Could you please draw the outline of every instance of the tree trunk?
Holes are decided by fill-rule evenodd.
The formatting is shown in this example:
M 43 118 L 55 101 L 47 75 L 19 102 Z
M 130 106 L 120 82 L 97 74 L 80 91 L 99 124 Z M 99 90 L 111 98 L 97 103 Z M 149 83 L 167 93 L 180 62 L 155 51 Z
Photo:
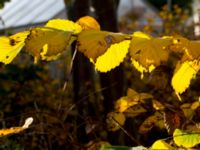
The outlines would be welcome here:
M 107 73 L 100 73 L 100 80 L 101 88 L 103 89 L 102 94 L 104 98 L 104 118 L 108 112 L 112 111 L 114 103 L 117 99 L 125 94 L 125 86 L 124 81 L 125 83 L 124 73 L 122 65 Z M 92 80 L 94 73 L 91 68 L 91 64 L 86 57 L 84 57 L 81 53 L 77 53 L 77 56 L 75 57 L 73 69 L 74 89 L 74 101 L 77 102 L 82 95 L 90 94 L 86 83 L 90 83 L 89 86 L 94 86 Z M 120 0 L 108 0 L 104 1 L 100 0 L 91 0 L 93 6 L 95 10 L 95 13 L 97 20 L 100 24 L 102 30 L 117 32 L 118 31 L 117 18 L 117 8 Z M 76 20 L 81 17 L 89 14 L 90 0 L 75 0 L 74 2 L 68 10 L 68 15 L 70 20 Z M 118 135 L 122 133 L 108 133 L 108 140 L 113 144 L 119 144 L 119 140 L 113 137 L 120 136 Z M 82 105 L 78 105 L 79 113 L 84 114 L 84 112 L 80 112 L 87 106 Z M 81 140 L 84 140 L 85 136 L 83 133 L 79 136 L 83 136 Z M 90 100 L 85 99 L 86 102 Z M 98 106 L 94 107 L 98 109 Z M 90 88 L 94 90 L 94 88 Z M 93 108 L 88 108 L 91 109 Z
M 76 103 L 76 107 L 80 116 L 80 117 L 77 118 L 77 122 L 78 126 L 84 122 L 85 122 L 88 116 L 95 116 L 95 115 L 98 110 L 95 110 L 95 106 L 92 106 L 91 100 L 92 98 L 94 102 L 95 97 L 94 94 L 90 93 L 94 93 L 95 89 L 94 76 L 94 70 L 92 65 L 89 61 L 89 59 L 85 57 L 82 53 L 77 52 L 75 58 L 73 62 L 73 67 L 72 71 L 73 79 L 73 88 L 74 94 L 73 92 L 74 98 L 74 103 Z M 67 6 L 68 16 L 69 19 L 75 21 L 81 17 L 89 14 L 89 0 L 75 0 L 74 2 Z M 77 130 L 78 136 L 78 141 L 84 143 L 89 142 L 88 136 L 86 134 L 84 125 L 83 125 Z M 75 44 L 72 45 L 73 53 L 75 48 Z
M 104 97 L 104 106 L 106 114 L 112 110 L 114 102 L 115 101 L 120 97 L 124 95 L 125 93 L 125 80 L 124 76 L 123 65 L 120 65 L 120 66 L 113 70 L 107 73 L 100 73 L 100 77 L 101 87 L 107 89 L 102 92 L 102 93 Z M 93 0 L 93 5 L 95 9 L 95 12 L 97 16 L 97 19 L 101 26 L 101 29 L 104 30 L 116 32 L 118 32 L 117 10 L 118 8 L 119 0 L 108 0 L 104 1 L 100 0 Z

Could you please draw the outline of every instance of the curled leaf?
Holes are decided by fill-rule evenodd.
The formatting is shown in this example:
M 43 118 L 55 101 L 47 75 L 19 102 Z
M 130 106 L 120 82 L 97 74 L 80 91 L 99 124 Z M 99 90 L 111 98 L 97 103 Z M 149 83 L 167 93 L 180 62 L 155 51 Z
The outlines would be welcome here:
M 161 113 L 157 112 L 154 113 L 154 114 L 150 116 L 146 119 L 145 120 L 140 126 L 139 128 L 139 132 L 142 134 L 146 134 L 147 133 L 155 126 L 162 128 L 164 128 L 163 115 Z
M 89 16 L 83 16 L 85 17 L 81 17 L 79 20 L 78 19 L 76 23 L 81 26 L 83 30 L 100 30 L 100 26 L 98 22 L 93 17 Z
M 30 117 L 26 119 L 24 125 L 20 127 L 13 127 L 6 129 L 1 129 L 0 132 L 0 137 L 6 136 L 11 134 L 15 134 L 21 132 L 26 129 L 32 124 L 33 120 L 33 119 L 34 118 Z

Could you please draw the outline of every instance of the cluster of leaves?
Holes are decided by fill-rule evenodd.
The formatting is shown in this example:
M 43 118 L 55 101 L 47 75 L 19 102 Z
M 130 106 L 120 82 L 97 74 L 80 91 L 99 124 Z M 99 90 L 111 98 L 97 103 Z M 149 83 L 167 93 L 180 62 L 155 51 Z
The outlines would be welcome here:
M 6 64 L 10 63 L 22 49 L 24 47 L 30 54 L 34 56 L 36 63 L 39 59 L 46 60 L 52 60 L 56 59 L 70 46 L 73 41 L 77 40 L 76 48 L 86 56 L 94 63 L 96 69 L 102 72 L 106 72 L 118 66 L 124 59 L 129 52 L 133 66 L 141 73 L 141 78 L 143 78 L 143 73 L 150 72 L 159 66 L 171 63 L 175 67 L 174 74 L 172 78 L 172 85 L 177 94 L 181 94 L 189 87 L 190 81 L 197 73 L 200 67 L 199 62 L 200 51 L 198 49 L 199 41 L 191 41 L 185 38 L 178 36 L 165 36 L 156 38 L 141 32 L 136 32 L 131 35 L 127 34 L 107 32 L 108 31 L 100 31 L 100 27 L 94 18 L 87 16 L 82 18 L 81 18 L 75 23 L 68 20 L 61 20 L 59 19 L 51 20 L 43 27 L 39 27 L 33 28 L 29 31 L 24 31 L 8 37 L 0 37 L 0 53 L 1 51 L 0 61 Z M 176 55 L 175 60 L 170 60 L 172 54 Z
M 192 1 L 184 0 L 173 0 L 172 2 L 171 0 L 171 5 L 177 5 L 185 10 L 187 10 L 191 13 L 192 10 L 191 5 Z M 146 0 L 149 2 L 154 6 L 159 9 L 163 9 L 162 8 L 165 4 L 166 6 L 167 0 L 160 1 L 154 0 Z M 173 12 L 173 9 L 172 10 Z
M 0 61 L 6 64 L 10 63 L 23 48 L 34 57 L 37 63 L 40 59 L 50 61 L 58 58 L 62 53 L 68 49 L 72 42 L 77 41 L 76 45 L 76 49 L 90 59 L 90 60 L 100 72 L 107 72 L 119 65 L 125 58 L 128 55 L 133 65 L 141 74 L 141 78 L 144 78 L 144 73 L 151 73 L 161 66 L 170 66 L 174 69 L 171 84 L 175 91 L 179 99 L 181 99 L 180 95 L 189 87 L 191 81 L 197 74 L 200 68 L 200 52 L 198 48 L 200 44 L 199 41 L 192 41 L 178 35 L 174 36 L 153 37 L 147 34 L 140 32 L 134 32 L 132 35 L 120 33 L 114 33 L 105 31 L 101 31 L 98 22 L 92 17 L 87 16 L 79 19 L 76 23 L 68 20 L 59 19 L 51 20 L 43 27 L 39 27 L 33 28 L 29 31 L 24 31 L 8 37 L 0 37 Z M 177 146 L 192 147 L 199 144 L 199 140 L 194 141 L 194 137 L 196 138 L 196 132 L 194 136 L 195 137 L 176 136 L 179 135 L 185 134 L 185 132 L 175 128 L 180 128 L 182 123 L 182 116 L 187 117 L 187 121 L 193 118 L 197 109 L 199 108 L 198 102 L 196 101 L 192 104 L 183 104 L 184 106 L 179 113 L 174 112 L 175 108 L 167 103 L 163 103 L 155 98 L 152 94 L 146 93 L 140 93 L 133 90 L 128 90 L 127 96 L 120 98 L 115 105 L 115 111 L 108 114 L 107 120 L 108 128 L 112 131 L 116 131 L 124 125 L 127 117 L 131 117 L 133 118 L 147 112 L 148 108 L 154 110 L 152 115 L 146 118 L 139 128 L 139 133 L 144 134 L 148 133 L 154 126 L 161 128 L 167 128 L 168 132 L 173 135 L 174 140 Z M 162 141 L 157 141 L 158 146 L 153 144 L 152 149 L 160 148 L 159 146 L 164 145 L 163 147 L 170 149 L 172 146 Z M 185 145 L 180 141 L 186 141 L 180 137 L 188 139 L 193 142 Z M 185 110 L 185 105 L 187 106 Z
M 166 129 L 169 135 L 173 135 L 174 147 L 167 143 L 173 143 L 169 137 L 165 140 L 158 140 L 152 144 L 151 149 L 175 149 L 178 147 L 192 148 L 200 143 L 199 137 L 200 137 L 198 121 L 194 118 L 198 116 L 198 112 L 200 107 L 199 99 L 191 103 L 183 103 L 179 106 L 171 105 L 166 101 L 161 101 L 156 99 L 152 94 L 148 93 L 139 93 L 132 89 L 128 89 L 127 96 L 122 97 L 116 101 L 115 106 L 115 110 L 109 113 L 107 117 L 107 121 L 108 129 L 113 132 L 123 128 L 127 119 L 129 118 L 133 118 L 137 119 L 138 115 L 141 119 L 144 114 L 150 114 L 142 121 L 138 127 L 138 134 L 145 135 L 149 134 L 153 128 L 157 128 L 162 131 Z M 183 129 L 185 130 L 180 130 L 179 128 Z
M 173 11 L 170 12 L 167 7 L 167 5 L 166 5 L 164 7 L 163 5 L 161 12 L 160 10 L 159 16 L 162 18 L 163 22 L 163 29 L 165 34 L 174 33 L 178 32 L 179 33 L 185 30 L 185 26 L 184 28 L 187 18 L 188 20 L 189 14 L 189 13 L 183 9 L 178 5 L 174 5 L 173 7 Z M 177 25 L 178 23 L 178 27 Z

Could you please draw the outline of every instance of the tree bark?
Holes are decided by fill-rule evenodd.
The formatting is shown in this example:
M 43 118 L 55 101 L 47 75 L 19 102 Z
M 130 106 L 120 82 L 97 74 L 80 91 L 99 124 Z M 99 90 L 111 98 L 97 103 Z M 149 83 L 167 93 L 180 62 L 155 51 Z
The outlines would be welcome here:
M 74 0 L 74 1 L 70 8 L 68 8 L 68 15 L 70 20 L 76 20 L 81 17 L 90 14 L 89 10 L 90 4 L 94 7 L 97 20 L 100 24 L 102 30 L 117 32 L 118 31 L 117 16 L 117 8 L 120 0 L 108 0 L 104 1 L 100 0 L 91 0 L 92 4 L 89 0 Z M 104 117 L 106 117 L 107 113 L 111 111 L 114 107 L 114 103 L 117 99 L 125 94 L 125 84 L 123 67 L 122 65 L 107 73 L 100 73 L 100 80 L 101 88 L 103 89 L 102 94 L 104 98 Z M 73 69 L 74 97 L 74 101 L 77 102 L 82 95 L 90 94 L 86 83 L 90 83 L 89 86 L 94 86 L 95 83 L 91 82 L 91 80 L 93 77 L 94 73 L 92 69 L 91 64 L 86 57 L 84 57 L 81 53 L 77 53 L 77 56 L 75 57 Z M 113 144 L 118 144 L 119 140 L 113 137 L 117 136 L 122 133 L 110 134 L 109 132 L 108 137 L 109 141 Z M 85 109 L 85 105 L 79 105 L 78 109 Z M 83 132 L 80 136 L 85 136 Z M 85 114 L 80 110 L 79 113 Z M 84 137 L 81 139 L 79 140 L 84 140 Z M 87 98 L 85 101 L 89 101 Z M 98 106 L 94 107 L 98 109 Z M 95 91 L 93 87 L 94 92 Z
M 94 85 L 95 87 L 94 78 L 94 70 L 92 65 L 89 61 L 89 59 L 85 57 L 82 53 L 77 52 L 75 58 L 73 62 L 72 77 L 73 75 L 73 87 L 74 103 L 76 103 L 76 107 L 80 116 L 82 116 L 77 118 L 77 124 L 79 125 L 86 121 L 85 119 L 89 116 L 95 116 L 96 110 L 92 109 L 94 108 L 91 103 L 91 96 L 90 96 L 95 90 Z M 71 20 L 75 21 L 81 17 L 89 14 L 89 0 L 74 0 L 69 6 L 68 4 L 67 10 L 68 18 Z M 82 142 L 85 143 L 89 142 L 88 136 L 86 134 L 84 125 L 83 125 L 77 130 L 78 136 L 78 141 L 82 143 Z M 75 42 L 72 46 L 72 47 L 74 53 L 75 46 Z M 96 96 L 93 94 L 92 98 Z
M 105 89 L 102 93 L 104 97 L 104 106 L 106 114 L 111 111 L 114 105 L 114 101 L 115 101 L 119 98 L 125 94 L 125 81 L 124 74 L 123 65 L 120 65 L 120 66 L 113 70 L 107 73 L 100 73 L 100 77 L 101 87 Z M 100 0 L 92 0 L 92 3 L 95 9 L 95 11 L 97 19 L 101 26 L 101 29 L 104 30 L 115 32 L 118 32 L 117 10 L 118 9 L 119 1 L 120 0 L 108 0 L 104 1 Z

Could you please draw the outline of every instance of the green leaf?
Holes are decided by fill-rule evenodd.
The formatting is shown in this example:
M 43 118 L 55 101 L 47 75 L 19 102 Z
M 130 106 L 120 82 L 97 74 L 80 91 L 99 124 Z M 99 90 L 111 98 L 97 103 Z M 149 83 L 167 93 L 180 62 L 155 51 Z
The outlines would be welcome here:
M 196 146 L 194 145 L 200 144 L 200 133 L 191 133 L 183 131 L 179 129 L 176 129 L 173 134 L 173 137 L 174 141 L 177 146 L 182 146 L 186 148 L 190 148 Z

